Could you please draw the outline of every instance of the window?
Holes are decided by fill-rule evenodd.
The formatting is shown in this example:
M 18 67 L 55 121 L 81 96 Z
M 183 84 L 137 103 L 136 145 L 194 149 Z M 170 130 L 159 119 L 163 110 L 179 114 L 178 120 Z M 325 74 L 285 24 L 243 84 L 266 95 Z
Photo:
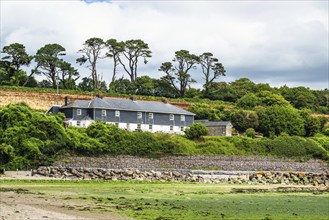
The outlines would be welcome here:
M 102 117 L 106 117 L 106 110 L 102 110 L 101 115 Z
M 173 131 L 173 126 L 171 124 L 170 129 L 170 131 Z
M 149 126 L 149 130 L 152 130 L 153 129 L 153 125 L 151 123 Z
M 153 113 L 149 113 L 148 116 L 148 117 L 150 120 L 153 119 Z
M 141 130 L 141 124 L 139 124 L 141 123 L 137 124 L 137 130 Z
M 183 132 L 184 131 L 184 127 L 181 127 L 181 131 Z
M 181 115 L 180 120 L 181 118 L 181 122 L 185 122 L 185 115 Z
M 116 110 L 115 113 L 115 117 L 120 117 L 120 111 Z
M 170 114 L 170 117 L 169 117 L 172 122 L 174 119 L 174 114 Z
M 138 112 L 137 114 L 137 118 L 140 119 L 142 119 L 142 112 Z
M 119 123 L 115 123 L 115 126 L 118 127 L 119 127 Z
M 82 110 L 81 109 L 77 109 L 77 113 L 78 117 L 80 115 L 82 115 Z
M 81 124 L 80 121 L 77 121 L 77 125 L 79 128 Z

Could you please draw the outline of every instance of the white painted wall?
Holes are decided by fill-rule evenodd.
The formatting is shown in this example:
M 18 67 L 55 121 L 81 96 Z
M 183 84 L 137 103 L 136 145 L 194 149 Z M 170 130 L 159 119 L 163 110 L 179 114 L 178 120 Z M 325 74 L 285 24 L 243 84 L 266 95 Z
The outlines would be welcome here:
M 159 132 L 166 133 L 184 134 L 184 131 L 182 131 L 181 132 L 181 127 L 177 126 L 173 126 L 173 130 L 170 130 L 170 126 L 158 125 L 154 125 L 153 124 L 152 129 L 153 130 L 149 129 L 149 124 L 141 124 L 141 130 L 153 133 Z M 95 122 L 94 120 L 80 120 L 80 126 L 78 126 L 78 121 L 76 120 L 71 120 L 73 119 L 69 120 L 66 122 L 70 125 L 68 126 L 83 127 L 87 127 L 91 124 Z M 134 131 L 138 129 L 137 128 L 138 125 L 134 123 L 128 123 L 130 124 L 124 123 L 118 123 L 118 127 L 122 129 L 130 131 Z M 117 124 L 114 122 L 106 122 L 109 124 Z M 186 127 L 184 127 L 184 130 L 185 130 Z

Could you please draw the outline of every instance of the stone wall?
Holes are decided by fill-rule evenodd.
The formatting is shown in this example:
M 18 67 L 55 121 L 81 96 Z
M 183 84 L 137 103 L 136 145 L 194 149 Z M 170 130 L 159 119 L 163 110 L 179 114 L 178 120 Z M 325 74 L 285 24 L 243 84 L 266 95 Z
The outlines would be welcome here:
M 197 155 L 195 156 L 167 156 L 156 159 L 144 158 L 129 156 L 119 156 L 89 157 L 75 157 L 67 158 L 58 161 L 53 164 L 54 166 L 71 167 L 103 168 L 108 169 L 185 169 L 213 170 L 234 171 L 285 171 L 308 172 L 328 172 L 329 168 L 328 164 L 320 160 L 312 160 L 305 162 L 297 162 L 293 160 L 268 157 L 244 156 L 211 156 Z
M 59 178 L 63 179 L 96 180 L 129 180 L 152 181 L 168 181 L 191 182 L 210 183 L 249 184 L 276 184 L 299 185 L 329 186 L 329 172 L 325 173 L 315 173 L 293 172 L 231 172 L 215 171 L 169 170 L 163 171 L 130 169 L 112 169 L 90 168 L 51 167 L 39 167 L 38 169 L 32 171 L 32 176 L 39 176 Z

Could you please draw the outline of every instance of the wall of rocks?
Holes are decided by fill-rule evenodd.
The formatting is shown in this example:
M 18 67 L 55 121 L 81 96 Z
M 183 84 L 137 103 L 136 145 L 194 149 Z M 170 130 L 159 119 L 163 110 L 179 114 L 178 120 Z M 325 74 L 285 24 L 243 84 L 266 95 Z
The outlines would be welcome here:
M 323 173 L 285 172 L 238 172 L 216 171 L 178 170 L 149 170 L 127 169 L 112 169 L 90 168 L 53 167 L 40 167 L 37 169 L 32 171 L 32 176 L 39 176 L 66 179 L 93 180 L 128 180 L 151 181 L 161 181 L 166 182 L 170 181 L 187 182 L 214 183 L 245 184 L 276 184 L 299 185 L 329 186 L 329 172 Z
M 284 159 L 267 157 L 245 156 L 212 156 L 197 155 L 193 156 L 167 156 L 155 159 L 156 158 L 145 158 L 129 156 L 119 156 L 89 157 L 75 157 L 67 158 L 58 161 L 53 164 L 54 166 L 69 167 L 83 167 L 94 168 L 117 169 L 189 169 L 210 170 L 237 171 L 286 171 L 309 172 L 329 172 L 329 168 L 328 163 L 318 160 L 310 160 L 306 162 L 300 162 L 288 159 Z

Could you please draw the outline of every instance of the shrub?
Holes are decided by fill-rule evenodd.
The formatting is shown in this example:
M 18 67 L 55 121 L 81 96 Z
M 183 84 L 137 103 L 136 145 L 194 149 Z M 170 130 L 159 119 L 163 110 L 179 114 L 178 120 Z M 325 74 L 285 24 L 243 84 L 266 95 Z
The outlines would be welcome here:
M 211 140 L 209 140 L 204 142 L 197 145 L 197 147 L 199 151 L 198 153 L 200 154 L 211 155 L 241 155 L 242 153 L 236 148 L 235 148 L 234 144 L 228 142 L 222 139 L 213 140 L 215 139 Z
M 326 151 L 318 144 L 313 140 L 295 136 L 280 136 L 271 141 L 270 144 L 270 150 L 272 155 L 291 158 L 289 157 L 300 159 L 309 159 L 313 157 L 315 158 L 324 159 L 324 160 L 328 159 L 328 155 Z
M 206 126 L 202 123 L 198 122 L 193 124 L 188 128 L 186 129 L 185 133 L 187 138 L 190 139 L 198 139 L 202 136 L 204 136 L 208 134 L 209 132 Z
M 255 138 L 256 134 L 255 130 L 252 128 L 248 128 L 245 132 L 245 134 L 246 136 L 251 138 Z

